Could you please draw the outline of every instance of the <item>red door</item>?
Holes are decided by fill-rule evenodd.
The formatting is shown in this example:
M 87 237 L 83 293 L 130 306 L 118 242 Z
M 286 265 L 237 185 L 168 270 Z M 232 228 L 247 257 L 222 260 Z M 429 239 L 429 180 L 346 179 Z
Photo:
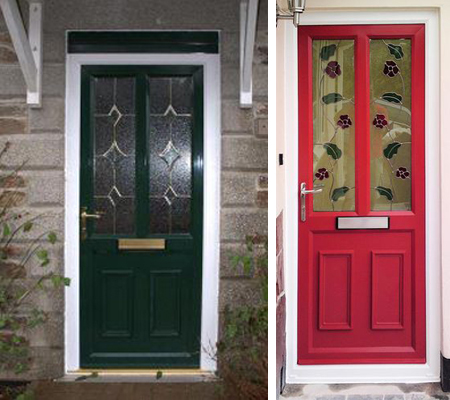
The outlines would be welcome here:
M 424 25 L 366 25 L 362 26 L 303 26 L 298 29 L 299 130 L 298 357 L 298 364 L 426 363 L 425 313 L 425 235 L 424 84 Z M 302 183 L 304 195 L 299 194 Z

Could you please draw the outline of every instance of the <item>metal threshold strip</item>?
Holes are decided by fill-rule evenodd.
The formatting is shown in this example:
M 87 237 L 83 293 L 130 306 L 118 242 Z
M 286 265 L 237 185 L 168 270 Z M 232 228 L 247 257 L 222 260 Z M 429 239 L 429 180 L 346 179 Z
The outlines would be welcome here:
M 96 373 L 104 375 L 155 375 L 159 372 L 168 375 L 200 375 L 211 374 L 211 371 L 209 371 L 198 369 L 79 369 L 74 371 L 70 371 L 68 373 L 89 375 L 90 374 Z

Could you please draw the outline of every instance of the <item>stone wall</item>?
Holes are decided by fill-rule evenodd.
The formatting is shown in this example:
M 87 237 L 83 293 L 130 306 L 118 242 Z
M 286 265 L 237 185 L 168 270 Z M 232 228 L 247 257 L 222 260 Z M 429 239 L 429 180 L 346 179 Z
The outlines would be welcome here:
M 63 138 L 64 107 L 62 96 L 58 98 L 51 96 L 45 98 L 44 108 L 39 111 L 29 110 L 25 100 L 25 92 L 22 75 L 8 34 L 2 20 L 0 26 L 0 149 L 8 141 L 11 145 L 2 161 L 2 171 L 11 170 L 24 163 L 20 174 L 21 178 L 7 188 L 24 194 L 24 200 L 15 206 L 31 215 L 45 214 L 31 231 L 28 240 L 49 229 L 58 231 L 59 240 L 57 244 L 51 247 L 50 256 L 53 260 L 49 269 L 63 273 L 63 247 L 62 243 L 64 195 Z M 41 292 L 29 299 L 31 304 L 39 304 L 47 314 L 48 320 L 46 324 L 34 329 L 29 336 L 33 361 L 30 371 L 22 377 L 35 378 L 46 376 L 59 376 L 63 370 L 63 345 L 64 341 L 63 326 L 63 290 L 56 290 L 51 297 Z M 33 263 L 27 265 L 21 279 L 42 276 L 44 270 Z M 1 376 L 8 379 L 18 379 L 17 375 L 5 373 Z
M 64 180 L 65 36 L 67 30 L 108 29 L 221 29 L 222 79 L 222 158 L 221 267 L 220 307 L 255 301 L 257 292 L 252 280 L 241 276 L 230 267 L 227 254 L 237 248 L 247 234 L 267 234 L 267 0 L 261 0 L 254 68 L 254 108 L 247 110 L 239 109 L 239 0 L 224 0 L 212 2 L 196 0 L 177 1 L 173 0 L 155 0 L 148 2 L 137 0 L 44 0 L 44 42 L 43 107 L 38 110 L 28 109 L 25 103 L 25 84 L 3 21 L 0 15 L 0 146 L 7 141 L 11 142 L 11 148 L 4 160 L 4 168 L 13 168 L 27 161 L 22 174 L 24 181 L 24 206 L 31 214 L 48 213 L 52 216 L 43 220 L 44 229 L 56 229 L 59 233 L 59 240 L 52 254 L 54 258 L 52 268 L 63 273 Z M 62 290 L 50 299 L 40 294 L 36 299 L 48 313 L 50 322 L 35 331 L 30 338 L 35 359 L 31 371 L 20 378 L 36 379 L 61 376 L 64 372 L 64 303 Z M 24 18 L 27 22 L 27 1 L 21 1 Z M 40 271 L 27 271 L 34 274 Z

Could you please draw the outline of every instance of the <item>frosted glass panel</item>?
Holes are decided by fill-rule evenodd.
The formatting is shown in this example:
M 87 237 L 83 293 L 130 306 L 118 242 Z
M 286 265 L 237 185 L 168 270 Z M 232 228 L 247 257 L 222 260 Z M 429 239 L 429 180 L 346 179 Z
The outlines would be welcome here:
M 314 186 L 323 185 L 323 192 L 314 195 L 314 211 L 355 211 L 355 110 L 354 99 L 355 93 L 354 40 L 313 40 L 313 138 L 314 142 L 313 153 L 313 174 Z
M 192 184 L 192 163 L 191 158 L 193 121 L 192 117 L 193 107 L 193 83 L 192 78 L 161 78 L 151 77 L 149 81 L 150 94 L 149 149 L 150 233 L 158 234 L 179 233 L 186 233 L 190 232 Z
M 411 170 L 411 44 L 410 39 L 375 39 L 370 41 L 370 91 L 371 105 L 370 109 L 371 117 L 371 210 L 411 210 L 411 176 L 415 172 Z
M 134 78 L 93 78 L 94 106 L 93 128 L 94 132 L 94 183 L 94 210 L 105 213 L 95 224 L 95 233 L 102 234 L 126 234 L 133 233 L 135 229 L 134 216 L 135 188 L 135 82 Z

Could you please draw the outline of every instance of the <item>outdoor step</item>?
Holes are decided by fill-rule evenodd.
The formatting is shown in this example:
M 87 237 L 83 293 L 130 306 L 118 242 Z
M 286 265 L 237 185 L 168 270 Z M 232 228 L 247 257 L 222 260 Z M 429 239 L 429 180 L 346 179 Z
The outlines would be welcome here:
M 197 399 L 206 400 L 214 400 L 219 399 L 218 394 L 218 386 L 217 382 L 206 382 L 172 383 L 167 382 L 147 383 L 143 382 L 139 383 L 124 383 L 119 381 L 114 383 L 105 383 L 100 381 L 94 382 L 80 381 L 82 382 L 62 382 L 41 381 L 34 383 L 34 388 L 35 400 L 115 400 L 176 400 L 193 400 Z
M 449 400 L 449 395 L 442 391 L 439 383 L 415 383 L 411 384 L 338 384 L 328 385 L 324 384 L 296 385 L 287 385 L 280 400 L 429 400 L 434 399 L 445 400 Z

